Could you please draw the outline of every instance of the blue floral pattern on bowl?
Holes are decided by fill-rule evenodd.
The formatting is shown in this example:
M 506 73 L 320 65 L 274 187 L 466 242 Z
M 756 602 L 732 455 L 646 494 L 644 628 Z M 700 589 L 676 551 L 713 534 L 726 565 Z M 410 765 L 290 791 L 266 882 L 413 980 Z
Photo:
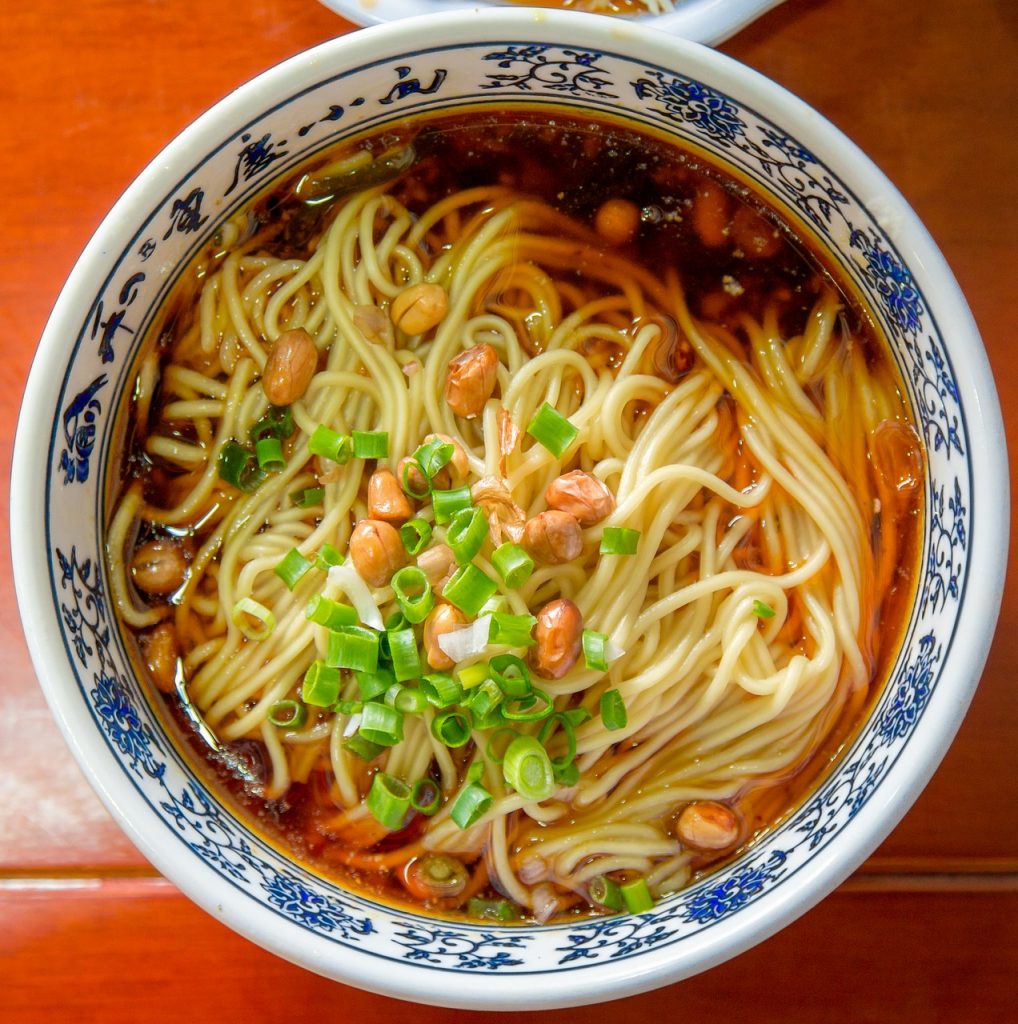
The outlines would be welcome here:
M 901 756 L 936 691 L 967 579 L 967 544 L 974 512 L 964 411 L 949 359 L 920 287 L 890 238 L 849 187 L 785 126 L 772 123 L 747 104 L 702 82 L 619 55 L 509 39 L 502 43 L 431 49 L 350 70 L 286 98 L 199 163 L 150 214 L 119 256 L 81 329 L 53 416 L 47 488 L 51 584 L 68 656 L 96 728 L 136 791 L 166 827 L 166 841 L 184 843 L 210 872 L 291 924 L 307 929 L 342 948 L 445 972 L 522 974 L 581 969 L 691 940 L 772 893 L 825 849 L 862 809 Z M 241 822 L 192 774 L 136 680 L 112 616 L 102 575 L 102 515 L 114 411 L 128 384 L 132 359 L 173 279 L 157 266 L 181 268 L 221 222 L 270 180 L 336 139 L 418 112 L 498 99 L 621 114 L 698 147 L 758 184 L 775 205 L 832 250 L 890 339 L 928 453 L 927 520 L 920 594 L 897 664 L 864 729 L 829 778 L 788 821 L 736 861 L 644 914 L 537 928 L 450 924 L 387 908 L 344 890 L 290 861 Z M 60 512 L 67 502 L 95 507 L 94 521 Z

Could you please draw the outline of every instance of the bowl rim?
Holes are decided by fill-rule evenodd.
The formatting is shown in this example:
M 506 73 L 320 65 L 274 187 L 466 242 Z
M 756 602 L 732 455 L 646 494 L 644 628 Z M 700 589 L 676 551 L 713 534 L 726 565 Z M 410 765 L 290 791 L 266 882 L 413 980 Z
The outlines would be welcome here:
M 643 25 L 576 13 L 524 9 L 475 10 L 403 20 L 327 41 L 268 69 L 215 104 L 178 135 L 141 172 L 98 227 L 69 274 L 44 331 L 29 376 L 16 433 L 11 486 L 11 540 L 16 591 L 29 648 L 45 697 L 80 767 L 118 823 L 156 868 L 211 914 L 270 951 L 321 974 L 390 996 L 453 1007 L 531 1009 L 578 1005 L 635 994 L 709 968 L 755 945 L 806 911 L 844 879 L 889 834 L 934 772 L 961 722 L 987 655 L 1002 593 L 1008 530 L 1008 473 L 1002 421 L 989 365 L 973 319 L 946 262 L 911 208 L 875 165 L 839 130 L 787 90 L 731 58 Z M 546 972 L 538 985 L 520 986 L 519 975 L 485 976 L 456 971 L 454 993 L 445 972 L 423 972 L 405 964 L 347 956 L 337 966 L 334 947 L 291 924 L 278 922 L 188 852 L 166 843 L 152 826 L 150 806 L 125 783 L 118 763 L 109 756 L 80 702 L 64 657 L 49 590 L 44 537 L 44 480 L 37 467 L 48 464 L 48 432 L 36 429 L 35 421 L 55 407 L 53 367 L 66 364 L 69 331 L 97 290 L 106 257 L 121 251 L 135 227 L 134 208 L 178 179 L 196 151 L 208 152 L 207 140 L 221 139 L 266 108 L 264 97 L 283 83 L 289 96 L 323 77 L 323 70 L 367 62 L 363 49 L 378 56 L 414 48 L 425 34 L 441 36 L 444 43 L 525 38 L 543 33 L 574 46 L 579 32 L 584 45 L 639 48 L 640 58 L 665 66 L 682 59 L 684 71 L 740 96 L 752 95 L 754 109 L 808 137 L 862 194 L 880 195 L 896 218 L 888 232 L 916 271 L 941 323 L 950 325 L 954 368 L 967 413 L 973 493 L 986 520 L 972 531 L 968 573 L 981 584 L 969 590 L 957 618 L 957 638 L 942 666 L 940 686 L 950 690 L 950 702 L 927 710 L 924 727 L 913 735 L 908 765 L 897 764 L 826 855 L 814 857 L 798 871 L 798 878 L 700 936 L 694 952 L 651 948 L 637 958 L 598 963 L 596 971 Z
M 602 16 L 651 26 L 657 31 L 664 31 L 704 45 L 714 46 L 726 40 L 771 9 L 779 5 L 784 0 L 678 0 L 677 7 L 662 13 L 638 13 Z M 400 0 L 319 0 L 323 5 L 358 25 L 376 25 L 424 14 L 483 9 L 497 9 L 514 0 Z M 589 13 L 564 10 L 560 13 Z

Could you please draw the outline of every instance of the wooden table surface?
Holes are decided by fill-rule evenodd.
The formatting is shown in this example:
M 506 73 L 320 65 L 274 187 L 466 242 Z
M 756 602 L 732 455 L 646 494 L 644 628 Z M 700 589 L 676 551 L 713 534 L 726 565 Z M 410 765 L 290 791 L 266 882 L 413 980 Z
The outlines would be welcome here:
M 417 1008 L 327 982 L 257 949 L 193 906 L 143 860 L 91 793 L 50 719 L 22 638 L 12 587 L 8 545 L 0 559 L 0 1022 L 34 1021 L 311 1020 L 389 1021 L 413 1011 L 415 1021 L 481 1021 L 486 1015 Z M 857 875 L 805 917 L 743 957 L 681 984 L 614 1005 L 607 1011 L 622 1022 L 650 1019 L 789 1021 L 1001 1021 L 1018 1019 L 1018 701 L 1014 687 L 1018 647 L 1018 588 L 1012 571 L 994 646 L 971 711 L 936 777 L 900 826 Z M 353 28 L 313 0 L 133 0 L 2 0 L 0 7 L 0 169 L 0 347 L 0 441 L 5 491 L 17 412 L 34 348 L 62 282 L 99 220 L 138 171 L 187 123 L 239 83 L 303 48 Z M 723 45 L 723 50 L 784 84 L 825 114 L 867 151 L 906 195 L 941 247 L 969 299 L 996 373 L 1012 451 L 1018 451 L 1018 379 L 1008 347 L 1015 344 L 1018 130 L 1018 5 L 1012 0 L 790 0 Z M 526 1018 L 592 1022 L 606 1011 L 588 1008 Z

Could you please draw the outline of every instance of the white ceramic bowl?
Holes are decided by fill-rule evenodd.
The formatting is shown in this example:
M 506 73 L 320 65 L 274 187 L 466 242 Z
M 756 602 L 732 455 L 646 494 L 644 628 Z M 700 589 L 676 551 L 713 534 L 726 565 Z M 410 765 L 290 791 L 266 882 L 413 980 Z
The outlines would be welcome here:
M 696 42 L 715 45 L 725 40 L 765 12 L 778 4 L 782 0 L 673 0 L 673 8 L 660 14 L 620 15 L 620 19 L 642 22 L 658 31 L 665 31 Z M 323 4 L 357 24 L 370 25 L 432 13 L 482 9 L 512 4 L 515 0 L 320 0 Z
M 905 202 L 865 156 L 810 108 L 761 76 L 710 50 L 630 23 L 569 13 L 501 9 L 443 15 L 356 32 L 291 59 L 237 90 L 189 127 L 141 174 L 102 224 L 72 272 L 39 346 L 18 429 L 12 492 L 12 533 L 17 589 L 32 655 L 49 702 L 81 766 L 120 823 L 154 865 L 209 912 L 262 946 L 322 974 L 389 995 L 456 1007 L 545 1008 L 621 997 L 699 972 L 755 944 L 802 913 L 847 876 L 894 826 L 930 776 L 959 725 L 983 665 L 998 610 L 1007 541 L 1006 456 L 994 387 L 974 324 L 943 258 Z M 839 766 L 787 822 L 722 870 L 645 913 L 555 926 L 506 928 L 442 922 L 381 906 L 321 879 L 272 850 L 198 781 L 136 683 L 108 603 L 100 533 L 114 413 L 128 384 L 134 353 L 158 304 L 195 250 L 239 204 L 305 155 L 366 126 L 468 102 L 553 104 L 579 110 L 620 112 L 701 148 L 748 176 L 834 259 L 864 295 L 891 341 L 929 457 L 920 590 L 890 682 Z

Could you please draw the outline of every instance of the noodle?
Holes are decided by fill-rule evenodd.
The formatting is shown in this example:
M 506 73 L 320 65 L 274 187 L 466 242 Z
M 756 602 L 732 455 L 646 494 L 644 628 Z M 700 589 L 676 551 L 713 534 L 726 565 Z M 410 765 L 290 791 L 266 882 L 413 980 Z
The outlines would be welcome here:
M 836 723 L 857 709 L 878 668 L 879 589 L 902 558 L 903 513 L 873 544 L 872 509 L 891 499 L 868 465 L 880 424 L 906 421 L 892 369 L 851 332 L 836 293 L 821 287 L 799 334 L 785 337 L 777 301 L 722 325 L 693 314 L 679 267 L 657 277 L 625 251 L 606 248 L 591 229 L 545 202 L 500 185 L 460 188 L 419 209 L 392 183 L 351 192 L 339 201 L 324 232 L 302 259 L 230 228 L 236 244 L 209 272 L 162 369 L 158 403 L 150 380 L 139 404 L 145 453 L 172 484 L 161 491 L 129 485 L 119 498 L 107 539 L 113 596 L 124 623 L 138 631 L 167 620 L 176 634 L 187 701 L 222 744 L 255 740 L 266 754 L 262 799 L 279 801 L 297 786 L 326 780 L 335 836 L 366 820 L 362 804 L 376 768 L 409 782 L 431 776 L 442 792 L 442 807 L 381 853 L 332 851 L 329 860 L 381 872 L 400 870 L 427 852 L 454 854 L 476 870 L 470 894 L 489 886 L 540 919 L 584 900 L 596 877 L 644 877 L 655 896 L 680 888 L 715 856 L 677 839 L 675 814 L 696 801 L 722 802 L 750 816 L 753 796 L 794 775 L 837 736 Z M 314 595 L 351 600 L 333 577 L 310 571 L 290 590 L 274 569 L 292 547 L 312 561 L 325 544 L 346 553 L 354 525 L 368 515 L 367 484 L 375 463 L 357 458 L 341 467 L 306 450 L 319 423 L 339 432 L 385 431 L 391 471 L 430 434 L 449 435 L 467 454 L 469 484 L 496 477 L 527 520 L 545 511 L 547 487 L 569 469 L 581 469 L 608 487 L 616 505 L 605 520 L 582 530 L 582 554 L 564 565 L 539 566 L 517 589 L 499 582 L 507 611 L 522 615 L 560 597 L 576 603 L 585 629 L 608 635 L 619 654 L 603 672 L 577 664 L 562 677 L 539 680 L 557 710 L 585 709 L 591 716 L 574 728 L 576 781 L 529 802 L 485 755 L 489 735 L 475 728 L 471 743 L 452 749 L 434 736 L 435 708 L 406 717 L 403 739 L 367 765 L 343 745 L 357 729 L 357 713 L 313 708 L 306 728 L 284 728 L 269 721 L 274 706 L 299 695 L 306 671 L 327 653 L 328 630 L 304 617 Z M 299 327 L 314 340 L 320 363 L 303 396 L 293 403 L 285 465 L 244 494 L 220 477 L 220 454 L 231 439 L 244 438 L 270 409 L 260 378 L 277 337 Z M 185 581 L 168 604 L 139 602 L 129 566 L 136 538 L 184 530 L 194 543 Z M 493 347 L 499 362 L 494 392 L 477 419 L 458 417 L 443 396 L 449 360 L 479 343 Z M 439 284 L 448 294 L 448 310 L 434 330 L 412 338 L 372 314 L 418 283 Z M 503 418 L 521 432 L 547 402 L 579 432 L 567 462 L 528 438 L 502 451 Z M 492 804 L 465 829 L 449 813 L 474 763 Z M 276 625 L 265 639 L 251 640 L 231 612 L 243 598 L 269 610 Z M 655 368 L 675 324 L 689 363 L 673 382 Z M 632 556 L 599 555 L 603 530 L 615 526 L 640 531 Z M 618 691 L 626 710 L 626 724 L 610 729 L 600 709 L 607 692 Z M 553 719 L 544 742 L 552 758 L 568 755 L 569 729 Z M 384 617 L 398 608 L 389 584 L 370 589 Z M 353 673 L 343 673 L 341 700 L 360 699 Z M 302 509 L 293 494 L 320 486 L 321 500 Z M 499 581 L 486 546 L 473 563 Z M 514 722 L 518 733 L 537 736 L 542 722 Z

